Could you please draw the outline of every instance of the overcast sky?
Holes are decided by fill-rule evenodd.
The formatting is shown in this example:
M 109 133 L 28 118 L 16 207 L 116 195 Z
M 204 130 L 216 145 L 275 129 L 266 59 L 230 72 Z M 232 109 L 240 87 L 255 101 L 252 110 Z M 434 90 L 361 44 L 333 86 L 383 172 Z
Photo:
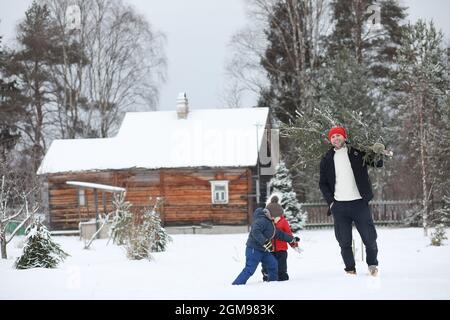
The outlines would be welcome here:
M 246 23 L 244 0 L 123 0 L 134 5 L 139 12 L 146 16 L 154 28 L 164 33 L 167 37 L 166 50 L 168 61 L 168 80 L 161 88 L 159 110 L 174 110 L 178 93 L 186 91 L 191 108 L 213 108 L 224 107 L 223 102 L 220 98 L 225 83 L 224 70 L 227 54 L 227 46 L 233 33 L 243 27 Z M 450 10 L 450 0 L 401 0 L 402 4 L 408 7 L 409 17 L 413 22 L 420 18 L 433 19 L 438 27 L 443 30 L 448 41 L 450 37 L 450 20 L 447 15 Z M 4 35 L 6 44 L 10 43 L 17 22 L 24 17 L 24 13 L 32 0 L 0 0 L 0 35 Z M 249 107 L 255 104 L 254 98 L 250 97 L 243 101 Z

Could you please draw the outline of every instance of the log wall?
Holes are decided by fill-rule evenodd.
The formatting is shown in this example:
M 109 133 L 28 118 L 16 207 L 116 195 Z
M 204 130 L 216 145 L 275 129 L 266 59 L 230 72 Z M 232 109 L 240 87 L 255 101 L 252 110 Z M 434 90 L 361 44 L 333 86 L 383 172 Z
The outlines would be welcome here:
M 58 174 L 48 175 L 48 198 L 50 222 L 52 229 L 78 229 L 78 222 L 88 220 L 96 216 L 94 193 L 92 189 L 85 189 L 86 206 L 78 206 L 78 189 L 74 186 L 66 185 L 67 180 L 97 183 L 123 187 L 127 189 L 126 200 L 131 202 L 133 212 L 138 213 L 153 204 L 156 197 L 162 197 L 161 217 L 164 225 L 189 225 L 203 223 L 208 223 L 218 225 L 245 225 L 249 223 L 254 204 L 250 196 L 253 186 L 251 168 L 226 168 L 224 169 L 183 169 L 110 171 L 79 173 Z M 229 203 L 220 205 L 212 204 L 210 180 L 229 180 Z M 100 213 L 112 211 L 112 193 L 104 192 L 98 190 L 98 207 Z M 152 196 L 153 201 L 149 203 Z

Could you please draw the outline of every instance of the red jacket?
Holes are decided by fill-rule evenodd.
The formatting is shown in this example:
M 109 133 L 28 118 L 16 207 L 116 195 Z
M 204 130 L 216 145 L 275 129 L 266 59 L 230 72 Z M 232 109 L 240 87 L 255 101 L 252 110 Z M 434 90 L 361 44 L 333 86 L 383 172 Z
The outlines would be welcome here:
M 290 226 L 288 222 L 285 218 L 283 214 L 280 219 L 275 225 L 277 229 L 282 231 L 292 236 L 293 235 Z M 273 241 L 272 239 L 273 246 L 273 250 L 274 252 L 281 251 L 287 251 L 288 247 L 287 246 L 287 242 L 281 240 L 275 239 Z

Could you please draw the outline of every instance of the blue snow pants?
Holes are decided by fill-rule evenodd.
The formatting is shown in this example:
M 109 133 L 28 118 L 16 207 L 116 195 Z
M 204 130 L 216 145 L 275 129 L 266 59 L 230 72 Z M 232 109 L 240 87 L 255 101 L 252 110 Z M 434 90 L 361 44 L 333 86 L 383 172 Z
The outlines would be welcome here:
M 254 274 L 259 263 L 262 262 L 266 266 L 268 274 L 268 281 L 278 281 L 278 262 L 270 252 L 266 252 L 257 250 L 253 248 L 246 246 L 246 264 L 243 270 L 233 282 L 232 285 L 241 285 L 246 284 L 247 280 Z

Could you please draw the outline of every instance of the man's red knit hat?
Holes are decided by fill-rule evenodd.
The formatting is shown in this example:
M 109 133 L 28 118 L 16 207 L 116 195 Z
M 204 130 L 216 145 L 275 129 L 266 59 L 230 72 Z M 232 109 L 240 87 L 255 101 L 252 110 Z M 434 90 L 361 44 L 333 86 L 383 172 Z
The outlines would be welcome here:
M 346 140 L 347 136 L 345 128 L 336 126 L 338 127 L 335 127 L 331 128 L 328 134 L 328 138 L 331 142 L 331 138 L 333 134 L 338 134 L 342 135 Z

